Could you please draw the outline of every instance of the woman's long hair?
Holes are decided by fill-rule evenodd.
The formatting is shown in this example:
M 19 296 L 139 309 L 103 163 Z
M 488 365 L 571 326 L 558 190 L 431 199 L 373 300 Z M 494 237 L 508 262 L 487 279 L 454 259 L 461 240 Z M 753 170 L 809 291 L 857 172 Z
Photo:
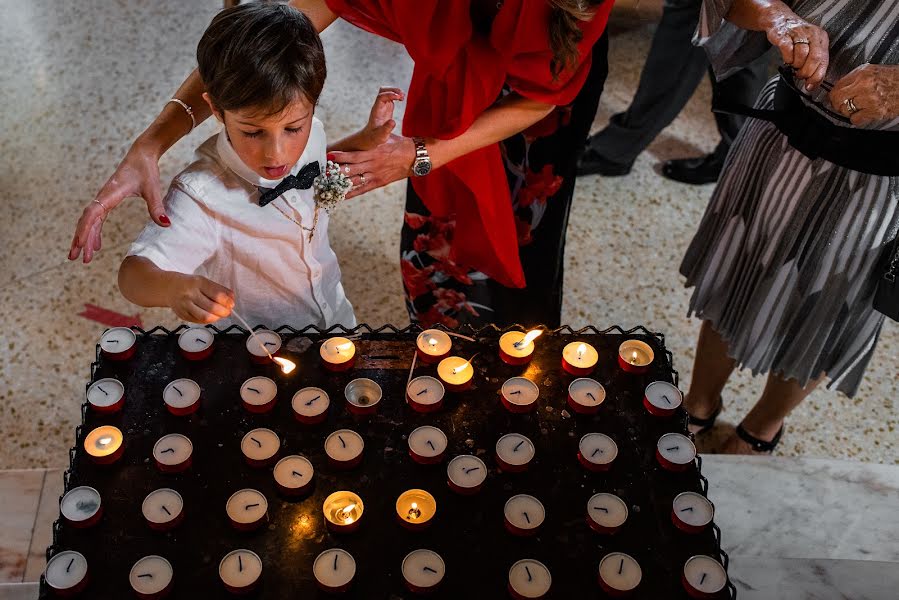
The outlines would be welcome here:
M 593 18 L 597 6 L 601 4 L 606 0 L 547 0 L 552 7 L 549 26 L 549 32 L 551 45 L 554 55 L 550 67 L 554 78 L 567 68 L 575 65 L 578 59 L 578 53 L 577 44 L 582 40 L 583 34 L 578 25 L 579 21 L 588 21 Z

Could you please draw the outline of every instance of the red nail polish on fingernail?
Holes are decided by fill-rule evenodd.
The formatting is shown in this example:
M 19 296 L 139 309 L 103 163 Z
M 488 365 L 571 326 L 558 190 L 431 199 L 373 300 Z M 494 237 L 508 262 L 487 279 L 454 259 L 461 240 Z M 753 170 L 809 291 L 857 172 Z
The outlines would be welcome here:
M 329 161 L 334 161 L 335 156 L 334 153 L 327 153 L 326 158 Z
M 170 219 L 164 214 L 159 217 L 159 221 L 167 225 L 171 225 Z

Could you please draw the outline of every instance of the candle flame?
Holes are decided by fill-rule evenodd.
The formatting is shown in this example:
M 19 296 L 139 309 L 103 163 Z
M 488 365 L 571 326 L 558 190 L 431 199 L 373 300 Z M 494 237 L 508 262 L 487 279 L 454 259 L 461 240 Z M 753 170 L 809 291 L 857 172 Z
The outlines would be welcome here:
M 587 350 L 586 345 L 587 344 L 582 343 L 578 346 L 577 351 L 577 355 L 578 359 L 582 359 L 585 354 Z
M 522 346 L 526 346 L 532 342 L 544 332 L 538 328 L 527 333 L 521 342 Z
M 102 446 L 106 446 L 110 444 L 113 440 L 113 438 L 109 436 L 105 436 L 103 437 L 98 439 L 98 444 Z
M 452 372 L 453 374 L 457 374 L 466 369 L 471 365 L 471 360 L 468 360 L 463 364 L 457 367 L 453 368 Z
M 351 523 L 355 521 L 355 517 L 353 516 L 352 512 L 357 506 L 354 502 L 341 510 L 342 520 L 347 524 Z
M 411 509 L 414 511 L 418 509 L 418 506 L 416 502 L 412 502 L 411 505 Z
M 632 352 L 631 364 L 636 364 L 637 362 L 638 355 L 636 350 Z
M 437 338 L 431 337 L 428 340 L 428 344 L 432 347 L 433 347 L 437 346 L 438 342 Z
M 273 357 L 272 360 L 278 364 L 284 374 L 288 374 L 292 372 L 296 368 L 296 364 L 292 361 L 279 357 Z
M 342 351 L 347 351 L 352 348 L 353 344 L 350 340 L 348 342 L 336 346 L 336 350 L 338 354 Z

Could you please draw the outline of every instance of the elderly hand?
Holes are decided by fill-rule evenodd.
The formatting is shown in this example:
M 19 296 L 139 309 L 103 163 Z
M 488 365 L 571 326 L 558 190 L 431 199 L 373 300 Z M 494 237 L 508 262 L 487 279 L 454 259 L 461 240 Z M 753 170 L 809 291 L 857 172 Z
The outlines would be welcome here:
M 831 105 L 841 114 L 850 118 L 853 125 L 862 126 L 899 117 L 899 65 L 883 65 L 865 64 L 858 67 L 836 82 L 829 94 Z
M 354 188 L 347 194 L 346 199 L 352 198 L 410 176 L 413 163 L 416 155 L 414 142 L 409 138 L 390 134 L 388 141 L 371 150 L 352 152 L 332 151 L 329 155 L 329 159 L 340 164 L 343 171 L 352 181 Z
M 790 11 L 774 16 L 766 28 L 767 37 L 770 43 L 779 49 L 785 64 L 791 66 L 795 71 L 795 77 L 806 81 L 806 89 L 809 91 L 816 88 L 824 79 L 829 63 L 829 38 L 827 32 L 821 28 L 804 20 Z

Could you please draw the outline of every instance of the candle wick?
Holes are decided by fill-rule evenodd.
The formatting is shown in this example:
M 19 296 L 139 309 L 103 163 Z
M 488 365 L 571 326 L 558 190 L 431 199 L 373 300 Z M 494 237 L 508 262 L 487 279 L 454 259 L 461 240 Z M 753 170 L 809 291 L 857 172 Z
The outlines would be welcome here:
M 438 572 L 432 568 L 428 566 L 423 567 L 423 571 L 430 572 L 435 574 Z
M 316 401 L 322 396 L 320 395 L 319 395 L 305 403 L 306 406 L 309 406 Z
M 531 523 L 527 512 L 523 512 L 522 514 L 523 514 L 528 524 L 530 524 Z
M 242 564 L 242 559 L 241 555 L 238 555 L 239 566 L 239 570 L 241 573 L 243 569 Z
M 253 503 L 245 506 L 245 510 L 249 510 L 251 508 L 260 506 L 260 503 Z
M 333 570 L 335 570 L 336 572 L 337 569 L 339 554 L 335 553 L 334 558 Z
M 207 343 L 204 339 L 200 338 L 195 338 L 195 341 L 197 341 L 201 343 L 201 344 L 205 344 Z
M 586 395 L 589 396 L 595 403 L 596 399 L 595 396 L 591 393 L 593 392 L 587 392 Z
M 471 467 L 473 468 L 464 469 L 465 474 L 469 474 L 474 471 L 479 470 L 479 467 Z
M 594 510 L 604 511 L 603 512 L 607 514 L 609 513 L 609 509 L 605 507 L 601 507 L 597 506 L 592 508 L 594 508 Z
M 674 451 L 679 450 L 679 446 L 672 446 L 674 447 L 669 447 L 665 449 L 668 451 Z
M 258 447 L 260 447 L 261 449 L 262 445 L 261 442 L 255 438 L 251 436 L 250 439 L 256 443 L 257 443 Z
M 428 389 L 426 388 L 424 389 L 423 389 L 416 394 L 416 396 L 419 396 L 428 392 Z
M 261 392 L 257 389 L 252 387 L 248 387 L 247 389 L 256 393 L 258 394 Z
M 173 385 L 172 387 L 179 395 L 183 397 L 183 393 L 181 391 L 177 386 Z
M 144 578 L 146 577 L 153 578 L 153 575 L 149 573 L 143 573 L 145 574 L 140 574 L 139 573 L 138 578 Z
M 694 511 L 694 508 L 692 507 L 687 507 L 682 509 L 681 508 L 680 512 L 693 511 Z
M 510 395 L 517 395 L 521 394 L 521 390 L 515 390 L 510 392 Z
M 525 569 L 528 577 L 528 581 L 531 582 L 533 579 L 530 571 L 528 567 L 529 566 L 525 566 Z
M 344 439 L 343 439 L 341 435 L 338 435 L 338 438 L 341 443 L 343 448 L 346 448 L 347 446 L 347 445 Z
M 517 452 L 525 440 L 521 440 L 513 449 L 513 452 Z
M 673 404 L 672 403 L 669 398 L 665 395 L 663 393 L 662 397 L 666 402 L 669 405 Z
M 120 341 L 115 339 L 109 339 L 108 338 L 107 343 L 112 343 L 116 344 L 120 343 Z
M 598 453 L 602 454 L 603 452 L 604 451 L 600 448 L 596 448 L 591 455 L 591 457 L 594 456 Z
M 433 449 L 431 450 L 436 450 L 435 446 L 434 445 L 431 440 L 428 440 L 426 443 Z
M 623 570 L 624 559 L 622 558 L 620 562 L 618 573 L 620 575 L 622 574 Z
M 164 504 L 161 508 L 167 515 L 171 516 L 171 513 Z
M 304 476 L 302 474 L 297 472 L 298 471 L 293 470 L 292 473 L 295 476 L 300 477 Z
M 704 582 L 707 576 L 707 573 L 703 573 L 701 578 L 700 580 L 700 584 L 701 586 Z
M 108 396 L 109 395 L 107 391 L 102 388 L 103 387 L 98 385 L 97 388 L 106 395 Z
M 264 342 L 264 345 L 267 346 L 276 346 L 276 343 L 272 342 Z
M 161 451 L 161 453 L 174 453 L 176 449 L 172 448 L 168 448 L 166 449 Z
M 66 569 L 67 574 L 68 573 L 75 560 L 75 558 L 72 558 L 69 563 Z

